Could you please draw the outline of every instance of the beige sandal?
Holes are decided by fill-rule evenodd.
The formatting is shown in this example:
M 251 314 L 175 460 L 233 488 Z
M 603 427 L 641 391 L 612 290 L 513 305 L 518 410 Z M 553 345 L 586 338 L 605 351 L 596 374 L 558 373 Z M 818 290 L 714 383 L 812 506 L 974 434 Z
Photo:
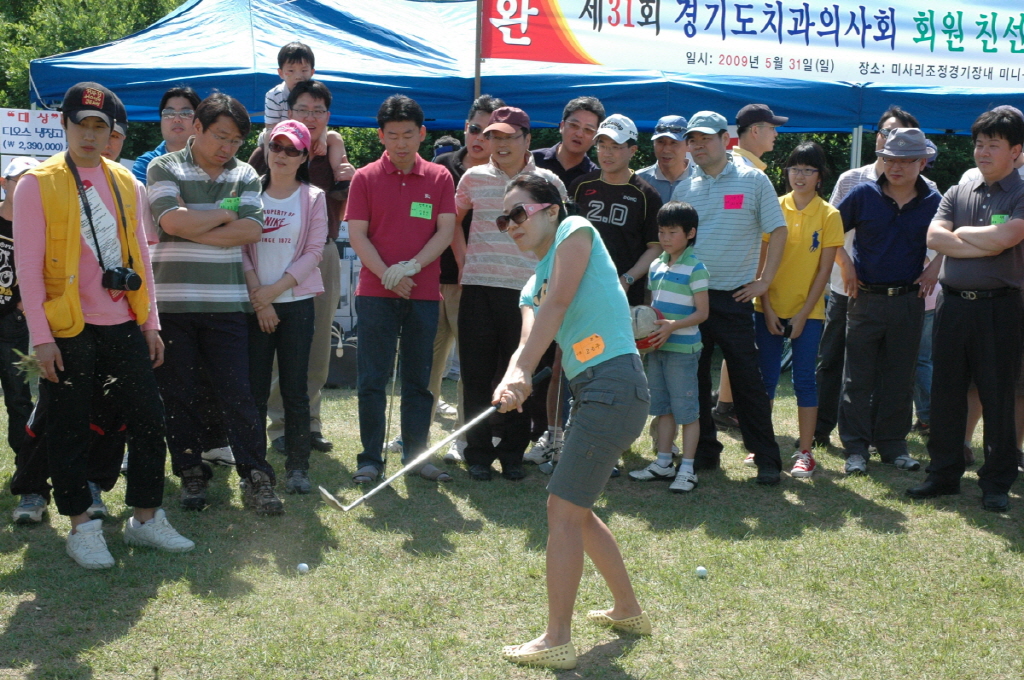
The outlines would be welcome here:
M 604 611 L 598 610 L 592 610 L 587 615 L 588 620 L 597 624 L 609 627 L 629 633 L 639 635 L 652 635 L 652 626 L 648 614 L 644 611 L 640 615 L 618 620 L 613 619 L 607 615 Z
M 520 652 L 521 645 L 503 647 L 503 655 L 506 660 L 522 665 L 537 666 L 561 670 L 574 669 L 578 663 L 573 643 L 571 641 L 566 644 L 534 652 Z
M 426 463 L 418 469 L 418 474 L 425 480 L 437 482 L 449 482 L 453 481 L 452 476 L 447 472 L 437 467 L 430 463 Z

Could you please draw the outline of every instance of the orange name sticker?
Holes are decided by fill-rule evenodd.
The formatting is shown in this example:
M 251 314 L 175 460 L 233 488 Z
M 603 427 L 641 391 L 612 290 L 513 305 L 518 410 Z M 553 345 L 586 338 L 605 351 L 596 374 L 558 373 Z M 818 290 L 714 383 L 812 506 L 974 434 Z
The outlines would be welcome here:
M 574 344 L 573 349 L 575 356 L 579 362 L 584 363 L 602 354 L 605 348 L 604 340 L 599 334 L 594 334 Z

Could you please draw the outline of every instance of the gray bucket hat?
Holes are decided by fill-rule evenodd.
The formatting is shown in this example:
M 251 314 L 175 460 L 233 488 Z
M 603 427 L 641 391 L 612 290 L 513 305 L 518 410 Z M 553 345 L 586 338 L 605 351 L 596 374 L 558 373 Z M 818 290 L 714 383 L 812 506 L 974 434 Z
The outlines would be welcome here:
M 878 157 L 897 158 L 930 159 L 936 155 L 936 149 L 929 147 L 924 134 L 918 128 L 897 128 L 890 132 L 882 149 L 876 152 Z

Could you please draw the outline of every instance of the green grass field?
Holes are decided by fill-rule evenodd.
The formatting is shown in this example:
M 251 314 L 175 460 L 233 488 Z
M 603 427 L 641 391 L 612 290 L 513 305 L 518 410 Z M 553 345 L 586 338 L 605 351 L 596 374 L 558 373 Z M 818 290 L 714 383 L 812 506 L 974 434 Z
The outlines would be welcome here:
M 756 486 L 739 441 L 726 433 L 723 471 L 701 475 L 699 489 L 687 495 L 670 495 L 665 484 L 611 480 L 596 510 L 616 533 L 640 599 L 654 621 L 655 636 L 635 639 L 589 625 L 581 614 L 611 604 L 603 583 L 588 563 L 580 591 L 573 633 L 580 661 L 575 671 L 556 672 L 512 666 L 500 658 L 500 646 L 527 641 L 541 632 L 546 618 L 544 549 L 546 540 L 545 477 L 532 468 L 524 482 L 474 482 L 460 469 L 449 486 L 406 478 L 348 514 L 328 508 L 316 495 L 286 498 L 286 516 L 261 519 L 242 509 L 235 473 L 219 469 L 211 489 L 211 508 L 189 515 L 176 509 L 178 482 L 168 475 L 166 504 L 172 524 L 198 544 L 194 553 L 175 555 L 125 547 L 120 536 L 129 512 L 122 504 L 122 484 L 105 497 L 114 516 L 104 527 L 117 566 L 97 573 L 81 569 L 63 552 L 68 521 L 54 514 L 40 527 L 14 526 L 8 519 L 17 499 L 0 495 L 0 678 L 250 678 L 409 679 L 602 678 L 607 679 L 788 678 L 1024 678 L 1023 502 L 1013 493 L 1008 515 L 983 512 L 973 471 L 964 480 L 962 496 L 912 503 L 902 493 L 924 473 L 903 473 L 873 461 L 866 477 L 845 479 L 838 449 L 819 454 L 819 471 L 811 481 L 789 478 L 773 489 Z M 349 503 L 360 494 L 349 480 L 359 446 L 355 395 L 334 389 L 326 399 L 326 435 L 337 444 L 332 455 L 313 453 L 311 477 Z M 774 420 L 784 457 L 791 453 L 796 426 L 792 391 L 784 385 Z M 643 437 L 624 458 L 625 470 L 640 468 L 652 458 L 649 440 Z M 7 487 L 13 458 L 4 445 L 0 475 Z M 924 445 L 912 434 L 911 454 L 924 458 Z M 434 442 L 454 420 L 437 418 Z M 698 564 L 710 570 L 706 581 L 693 575 Z M 445 380 L 446 397 L 454 400 L 454 384 Z M 296 573 L 299 562 L 310 564 L 310 574 Z M 284 458 L 269 453 L 279 470 Z

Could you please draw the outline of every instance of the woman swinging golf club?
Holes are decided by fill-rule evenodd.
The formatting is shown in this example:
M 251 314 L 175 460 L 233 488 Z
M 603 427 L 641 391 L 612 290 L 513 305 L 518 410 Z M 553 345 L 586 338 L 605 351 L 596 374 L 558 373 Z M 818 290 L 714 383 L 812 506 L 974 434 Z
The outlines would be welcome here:
M 615 601 L 612 609 L 589 612 L 590 621 L 638 634 L 651 634 L 651 623 L 636 599 L 616 541 L 607 526 L 591 511 L 621 453 L 638 437 L 645 422 L 650 402 L 647 383 L 633 337 L 628 304 L 609 254 L 594 227 L 581 216 L 568 216 L 555 187 L 542 177 L 526 173 L 510 181 L 504 197 L 504 214 L 497 219 L 497 227 L 511 236 L 522 251 L 531 251 L 540 259 L 535 274 L 524 287 L 520 303 L 523 320 L 521 340 L 493 397 L 501 412 L 520 409 L 531 392 L 530 376 L 553 339 L 563 350 L 563 368 L 568 378 L 573 398 L 570 430 L 548 487 L 547 584 L 550 617 L 545 634 L 530 642 L 504 648 L 504 657 L 516 663 L 562 669 L 575 668 L 576 654 L 571 639 L 571 620 L 586 551 L 608 585 Z

